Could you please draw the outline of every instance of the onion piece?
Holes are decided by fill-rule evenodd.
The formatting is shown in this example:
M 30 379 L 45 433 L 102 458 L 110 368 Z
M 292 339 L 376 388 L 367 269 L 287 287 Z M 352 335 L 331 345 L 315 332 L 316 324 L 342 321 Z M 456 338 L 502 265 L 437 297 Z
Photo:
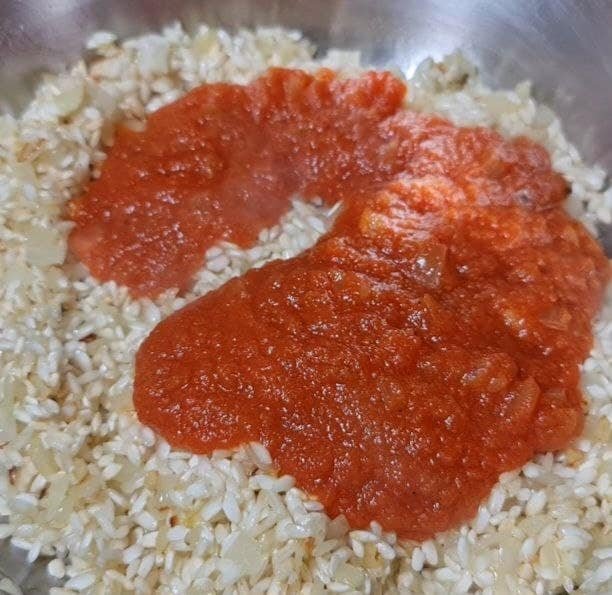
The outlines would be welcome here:
M 56 230 L 46 228 L 36 225 L 27 224 L 23 230 L 26 239 L 25 246 L 25 253 L 27 262 L 32 265 L 42 267 L 62 264 L 65 260 L 67 248 L 66 243 L 59 235 Z
M 554 330 L 565 331 L 569 328 L 570 323 L 572 319 L 571 315 L 567 309 L 561 306 L 554 306 L 540 316 L 540 322 L 546 327 Z
M 411 276 L 419 283 L 427 288 L 434 289 L 440 286 L 444 269 L 447 251 L 446 245 L 436 243 L 430 246 L 419 255 L 414 261 L 411 272 Z
M 15 439 L 17 435 L 17 430 L 16 421 L 14 415 L 14 409 L 16 386 L 16 380 L 10 376 L 0 381 L 0 442 L 8 442 Z
M 58 78 L 55 84 L 55 93 L 52 100 L 57 115 L 61 117 L 66 117 L 78 110 L 83 101 L 85 93 L 84 81 L 80 79 L 68 76 Z

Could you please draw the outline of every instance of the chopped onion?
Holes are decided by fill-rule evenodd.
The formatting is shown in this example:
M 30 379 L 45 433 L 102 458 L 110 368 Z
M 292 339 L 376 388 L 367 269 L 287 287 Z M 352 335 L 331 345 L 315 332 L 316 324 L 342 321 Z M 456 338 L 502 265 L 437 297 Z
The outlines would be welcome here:
M 481 98 L 481 101 L 490 113 L 496 116 L 505 115 L 517 111 L 520 107 L 520 103 L 517 101 L 512 101 L 506 92 L 495 92 Z
M 363 570 L 346 563 L 344 563 L 339 566 L 334 575 L 334 579 L 338 582 L 346 584 L 355 589 L 360 589 L 363 585 L 365 579 Z
M 25 162 L 17 163 L 12 165 L 12 169 L 15 176 L 21 183 L 36 186 L 36 175 L 33 167 L 31 163 Z
M 10 115 L 4 115 L 0 117 L 0 142 L 9 137 L 12 137 L 16 129 L 16 122 L 14 118 Z
M 47 479 L 51 478 L 58 472 L 58 467 L 55 461 L 51 450 L 45 447 L 42 443 L 38 435 L 36 435 L 32 440 L 29 453 L 31 458 L 39 473 Z
M 142 76 L 161 75 L 168 73 L 169 49 L 170 51 L 168 40 L 158 35 L 147 35 L 139 39 L 137 44 L 138 58 L 137 63 Z
M 558 387 L 554 387 L 544 392 L 544 397 L 548 400 L 557 403 L 564 403 L 567 397 L 567 393 L 565 389 Z
M 442 244 L 433 244 L 415 259 L 411 273 L 412 277 L 418 282 L 426 287 L 433 289 L 439 287 L 443 274 L 447 251 L 447 247 Z
M 227 550 L 225 557 L 237 563 L 245 575 L 256 575 L 261 571 L 266 560 L 261 547 L 256 541 L 245 532 L 241 532 L 233 541 Z
M 349 50 L 329 49 L 323 61 L 324 66 L 337 70 L 344 71 L 359 68 L 361 63 L 361 51 Z
M 543 325 L 554 330 L 565 331 L 567 330 L 572 319 L 571 315 L 566 308 L 559 306 L 554 306 L 539 317 Z
M 0 380 L 0 442 L 7 442 L 16 438 L 17 434 L 17 430 L 15 418 L 13 412 L 14 408 L 16 384 L 16 380 L 10 377 Z
M 28 267 L 20 263 L 16 263 L 7 270 L 4 274 L 3 279 L 5 283 L 17 282 L 25 285 L 29 285 L 33 281 L 34 277 L 32 270 Z
M 519 563 L 520 555 L 520 550 L 522 542 L 515 538 L 510 536 L 496 533 L 482 536 L 481 541 L 483 551 L 489 550 L 493 550 L 497 559 L 492 565 L 498 573 L 503 574 L 512 573 Z M 526 518 L 526 520 L 540 518 L 537 516 Z
M 49 229 L 34 225 L 28 224 L 23 231 L 26 238 L 26 259 L 29 264 L 42 267 L 62 264 L 66 256 L 66 243 L 59 236 L 56 230 Z
M 201 57 L 203 57 L 211 53 L 219 47 L 217 32 L 213 28 L 199 34 L 194 38 L 192 47 L 194 52 Z
M 552 543 L 547 543 L 542 546 L 539 555 L 539 562 L 541 566 L 552 571 L 555 576 L 546 577 L 552 579 L 560 576 L 561 570 L 561 560 L 557 551 L 557 549 Z
M 94 50 L 106 46 L 114 44 L 117 38 L 115 34 L 110 32 L 104 31 L 98 31 L 91 36 L 87 41 L 86 46 L 87 49 Z
M 66 499 L 68 489 L 71 483 L 68 474 L 64 472 L 60 472 L 53 476 L 49 481 L 49 488 L 46 497 L 46 502 L 47 516 L 48 520 L 52 520 L 62 509 Z
M 118 103 L 117 98 L 106 91 L 99 85 L 92 84 L 88 86 L 88 94 L 93 105 L 98 108 L 103 115 L 108 118 L 113 119 L 117 111 Z
M 526 379 L 516 382 L 506 397 L 501 413 L 506 420 L 512 423 L 521 425 L 527 422 L 534 412 L 536 408 L 540 394 L 540 389 L 537 383 L 531 376 Z
M 56 83 L 56 94 L 53 99 L 53 103 L 58 116 L 65 117 L 75 112 L 80 106 L 84 98 L 84 84 L 83 80 L 67 76 L 58 79 Z
M 8 595 L 22 595 L 23 591 L 10 579 L 5 577 L 0 580 L 0 592 L 5 593 Z

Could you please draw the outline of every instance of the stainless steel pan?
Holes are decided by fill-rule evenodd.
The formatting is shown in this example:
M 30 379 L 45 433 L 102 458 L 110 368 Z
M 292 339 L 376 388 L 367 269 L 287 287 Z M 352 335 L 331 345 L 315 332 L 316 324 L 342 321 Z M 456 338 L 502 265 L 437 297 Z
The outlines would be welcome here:
M 262 25 L 281 25 L 302 30 L 323 48 L 334 46 L 361 49 L 366 60 L 375 65 L 394 64 L 408 73 L 427 55 L 438 57 L 460 47 L 478 64 L 488 81 L 501 86 L 510 86 L 525 78 L 534 80 L 537 98 L 545 101 L 562 116 L 569 136 L 587 159 L 612 171 L 612 2 L 601 0 L 309 0 L 0 0 L 0 111 L 17 111 L 28 100 L 38 73 L 47 70 L 58 70 L 81 55 L 84 41 L 95 30 L 110 29 L 124 36 L 145 32 L 180 18 L 187 28 L 200 21 L 232 29 Z M 12 577 L 29 593 L 44 593 L 49 585 L 42 562 L 29 566 L 24 563 L 24 556 L 5 545 L 0 548 L 0 571 Z M 602 238 L 612 254 L 612 229 L 602 230 Z

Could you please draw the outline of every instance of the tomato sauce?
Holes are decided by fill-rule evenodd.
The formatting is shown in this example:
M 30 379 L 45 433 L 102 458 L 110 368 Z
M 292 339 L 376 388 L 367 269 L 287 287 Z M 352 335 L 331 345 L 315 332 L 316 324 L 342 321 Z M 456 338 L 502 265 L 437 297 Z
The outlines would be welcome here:
M 534 453 L 562 448 L 582 430 L 583 402 L 579 387 L 579 365 L 591 349 L 591 324 L 608 278 L 608 261 L 586 230 L 563 211 L 566 183 L 552 169 L 545 150 L 526 139 L 505 140 L 491 129 L 455 127 L 444 119 L 403 110 L 404 85 L 387 73 L 369 73 L 355 80 L 340 80 L 327 70 L 313 76 L 298 71 L 274 70 L 250 85 L 208 85 L 152 115 L 144 133 L 121 131 L 99 178 L 72 206 L 72 248 L 97 277 L 127 284 L 135 295 L 154 295 L 172 286 L 187 287 L 208 246 L 224 238 L 248 247 L 262 227 L 275 223 L 294 193 L 331 202 L 342 198 L 344 207 L 330 232 L 312 248 L 290 260 L 272 262 L 200 298 L 157 325 L 137 354 L 134 401 L 139 418 L 177 447 L 201 454 L 258 440 L 267 446 L 279 471 L 293 475 L 300 487 L 321 500 L 330 515 L 345 514 L 352 526 L 366 526 L 372 519 L 405 538 L 424 539 L 469 518 L 503 471 L 523 465 Z

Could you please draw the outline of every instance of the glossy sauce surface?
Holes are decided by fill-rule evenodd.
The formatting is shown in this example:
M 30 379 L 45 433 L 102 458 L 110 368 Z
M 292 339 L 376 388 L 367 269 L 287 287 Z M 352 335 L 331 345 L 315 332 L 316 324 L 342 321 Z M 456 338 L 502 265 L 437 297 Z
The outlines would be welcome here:
M 227 283 L 158 324 L 137 354 L 134 401 L 140 420 L 154 428 L 175 446 L 199 453 L 259 440 L 269 448 L 279 472 L 295 475 L 298 486 L 320 499 L 330 515 L 344 513 L 353 526 L 365 526 L 373 519 L 404 537 L 424 539 L 471 516 L 502 472 L 524 464 L 535 452 L 563 448 L 581 429 L 583 414 L 578 367 L 591 346 L 591 324 L 608 277 L 608 263 L 594 239 L 562 210 L 566 184 L 551 168 L 546 151 L 526 139 L 507 141 L 491 130 L 458 128 L 439 118 L 401 110 L 405 87 L 389 74 L 367 74 L 353 81 L 338 81 L 327 71 L 315 76 L 276 69 L 248 87 L 212 84 L 155 113 L 143 134 L 121 133 L 100 177 L 72 207 L 76 226 L 71 246 L 97 276 L 127 284 L 136 295 L 153 295 L 170 286 L 185 287 L 201 263 L 204 250 L 221 237 L 249 246 L 261 227 L 275 223 L 293 192 L 345 203 L 331 231 L 309 250 L 289 261 L 276 261 Z

